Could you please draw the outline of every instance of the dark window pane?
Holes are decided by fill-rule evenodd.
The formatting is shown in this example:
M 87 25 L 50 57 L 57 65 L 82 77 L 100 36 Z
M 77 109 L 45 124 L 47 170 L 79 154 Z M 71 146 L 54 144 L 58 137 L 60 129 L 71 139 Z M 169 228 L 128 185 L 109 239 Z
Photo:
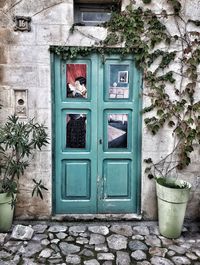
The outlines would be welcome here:
M 98 4 L 98 1 L 94 1 L 97 3 L 93 3 L 89 1 L 83 1 L 86 3 L 80 3 L 80 1 L 75 0 L 74 9 L 74 22 L 83 26 L 83 25 L 98 26 L 105 22 L 109 21 L 111 17 L 111 13 L 114 11 L 120 11 L 121 9 L 121 2 L 119 1 L 114 1 L 110 0 L 109 2 L 105 1 L 100 1 Z
M 128 115 L 126 114 L 109 114 L 108 117 L 108 148 L 127 148 L 127 131 Z
M 77 114 L 67 114 L 66 121 L 67 124 L 66 129 L 67 130 L 66 137 L 66 147 L 73 148 L 86 148 L 86 115 L 84 114 L 79 114 L 75 113 Z
M 66 83 L 67 91 L 67 98 L 87 98 L 86 78 L 87 74 L 87 65 L 85 64 L 67 64 L 66 67 L 66 77 L 67 85 Z
M 111 13 L 97 12 L 92 12 L 86 11 L 88 12 L 84 11 L 86 12 L 82 12 L 82 21 L 85 22 L 105 22 L 110 20 Z

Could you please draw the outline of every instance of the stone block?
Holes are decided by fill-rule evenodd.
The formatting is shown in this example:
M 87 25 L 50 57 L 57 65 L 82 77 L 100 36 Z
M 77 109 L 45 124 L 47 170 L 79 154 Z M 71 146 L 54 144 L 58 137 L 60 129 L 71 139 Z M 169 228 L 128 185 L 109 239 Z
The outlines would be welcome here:
M 31 227 L 22 225 L 16 225 L 13 230 L 11 235 L 11 239 L 20 240 L 24 240 L 22 241 L 29 240 L 32 238 L 34 231 Z
M 67 231 L 68 227 L 63 225 L 53 225 L 49 227 L 48 232 L 55 233 L 63 233 Z M 65 236 L 66 238 L 66 233 Z
M 31 24 L 31 31 L 29 32 L 26 31 L 22 32 L 18 31 L 14 31 L 12 35 L 14 42 L 14 44 L 22 45 L 23 46 L 28 45 L 26 46 L 31 45 L 35 45 L 36 41 L 36 30 L 35 25 Z
M 3 82 L 5 69 L 3 65 L 0 65 L 0 84 L 4 83 Z
M 44 46 L 28 45 L 12 45 L 8 47 L 8 55 L 9 53 L 8 63 L 13 64 L 20 64 L 27 63 L 31 65 L 34 64 L 42 64 L 49 64 L 50 62 L 50 57 L 49 46 L 45 45 Z
M 116 250 L 126 249 L 127 245 L 127 237 L 126 237 L 122 235 L 112 234 L 114 235 L 109 236 L 107 239 L 108 244 L 109 248 Z
M 131 264 L 131 262 L 130 257 L 128 252 L 121 251 L 117 251 L 116 263 L 119 265 L 127 265 Z
M 49 216 L 51 213 L 51 192 L 52 188 L 50 180 L 51 178 L 51 170 L 45 172 L 39 171 L 43 169 L 38 168 L 31 171 L 31 167 L 29 172 L 27 169 L 26 173 L 20 181 L 20 192 L 18 195 L 17 199 L 16 216 L 19 216 L 25 219 L 30 217 L 31 216 L 35 218 L 36 219 L 45 218 L 45 216 Z M 38 182 L 41 178 L 43 184 L 47 189 L 48 187 L 48 191 L 43 191 L 43 195 L 44 199 L 42 201 L 39 196 L 38 198 L 35 194 L 32 198 L 32 191 L 34 184 L 32 180 L 34 177 Z M 37 159 L 36 161 L 36 166 L 37 164 Z
M 5 65 L 1 65 L 0 68 L 0 83 L 3 85 L 7 85 L 20 86 L 20 87 L 25 89 L 26 88 L 34 87 L 38 85 L 38 81 L 37 68 L 34 66 L 29 65 L 25 66 L 14 65 L 10 66 Z
M 53 0 L 45 1 L 35 0 L 31 0 L 29 1 L 22 1 L 18 4 L 13 7 L 12 9 L 15 14 L 17 14 L 21 13 L 25 15 L 33 17 L 38 15 L 40 14 L 44 14 L 45 11 L 63 3 L 63 0 Z M 73 2 L 73 0 L 66 0 L 65 3 L 72 4 Z
M 8 28 L 12 29 L 14 24 L 14 23 L 11 16 L 10 16 L 4 12 L 1 12 L 0 10 L 0 27 L 4 28 Z M 1 1 L 0 4 L 1 6 Z
M 46 248 L 47 249 L 43 249 L 39 255 L 39 257 L 45 258 L 49 258 L 51 255 L 53 251 L 52 249 Z
M 59 245 L 60 248 L 63 255 L 66 255 L 76 253 L 80 251 L 80 247 L 73 244 L 69 244 L 65 242 L 61 242 Z
M 105 243 L 105 237 L 103 235 L 97 234 L 91 234 L 90 238 L 89 245 L 93 245 L 93 244 L 97 245 Z
M 186 16 L 189 16 L 187 17 L 193 20 L 199 20 L 200 8 L 199 2 L 198 0 L 195 0 L 191 1 L 185 1 L 184 12 Z
M 125 225 L 121 224 L 119 225 L 112 225 L 110 229 L 110 231 L 115 232 L 113 233 L 119 234 L 125 236 L 132 236 L 133 232 L 131 226 L 129 225 Z
M 142 260 L 146 260 L 147 258 L 146 253 L 141 250 L 137 250 L 131 253 L 131 257 L 135 260 L 139 261 Z
M 37 25 L 37 32 L 36 43 L 39 45 L 48 45 L 46 44 L 53 45 L 60 45 L 61 43 L 61 25 L 47 25 L 39 24 L 41 25 Z
M 115 258 L 115 256 L 111 253 L 98 253 L 97 255 L 97 259 L 100 260 L 114 260 Z
M 14 38 L 13 33 L 11 30 L 11 29 L 3 27 L 0 27 L 0 44 L 3 45 L 14 44 L 15 42 Z
M 6 0 L 0 0 L 0 8 L 3 8 L 6 3 Z
M 107 235 L 109 232 L 109 230 L 107 226 L 89 226 L 88 229 L 90 231 L 93 233 L 95 233 L 103 235 Z
M 68 254 L 66 257 L 66 263 L 69 264 L 81 264 L 81 259 L 79 255 L 72 254 Z
M 31 164 L 31 169 L 28 168 L 27 172 L 35 171 L 35 172 L 40 174 L 42 172 L 49 172 L 49 170 L 51 166 L 51 152 L 50 154 L 49 150 L 44 150 L 43 146 L 41 150 L 42 151 L 35 152 L 34 159 Z
M 28 103 L 29 111 L 29 115 L 30 117 L 35 116 L 35 112 L 38 110 L 43 109 L 46 111 L 48 111 L 51 107 L 51 91 L 50 87 L 41 87 L 37 86 L 39 87 L 34 87 L 28 90 L 28 99 L 29 105 Z
M 46 66 L 39 66 L 38 68 L 39 74 L 38 72 L 39 76 L 38 74 L 39 78 L 39 86 L 42 87 L 46 87 L 50 88 L 50 78 L 51 72 L 50 65 Z
M 0 46 L 0 64 L 6 64 L 7 63 L 7 59 L 8 55 L 7 56 L 8 51 L 7 53 L 7 47 L 3 46 Z
M 13 102 L 12 99 L 13 99 L 12 95 L 12 91 L 9 86 L 0 86 L 0 103 L 3 107 L 4 108 L 12 106 Z
M 35 233 L 40 234 L 44 233 L 47 228 L 47 225 L 45 224 L 36 224 L 33 226 L 33 231 L 34 229 Z M 44 236 L 43 234 L 42 236 Z
M 51 195 L 48 191 L 43 194 L 44 195 L 44 199 L 42 200 L 38 197 L 36 196 L 32 197 L 31 194 L 30 187 L 27 187 L 25 191 L 25 192 L 20 190 L 20 196 L 18 196 L 18 202 L 17 202 L 15 214 L 16 218 L 21 219 L 27 219 L 33 218 L 36 220 L 48 219 L 51 214 L 52 209 L 51 208 L 52 203 L 51 200 Z M 26 191 L 29 189 L 29 192 Z
M 51 24 L 60 25 L 62 24 L 71 26 L 73 23 L 73 12 L 74 14 L 73 7 L 73 2 L 69 3 L 68 4 L 65 0 L 64 4 L 63 2 L 56 5 L 52 5 L 50 8 L 46 9 L 44 9 L 44 11 L 37 14 L 32 17 L 32 23 L 35 24 L 44 24 L 49 25 Z
M 90 46 L 96 44 L 94 43 L 104 39 L 106 37 L 107 31 L 106 29 L 102 27 L 98 27 L 86 26 L 85 27 L 77 26 L 76 25 L 75 30 L 73 34 L 69 35 L 69 29 L 71 29 L 67 26 L 63 26 L 61 27 L 62 37 L 62 42 L 65 42 L 65 45 L 76 46 Z
M 7 233 L 0 233 L 0 246 L 3 245 L 7 236 Z

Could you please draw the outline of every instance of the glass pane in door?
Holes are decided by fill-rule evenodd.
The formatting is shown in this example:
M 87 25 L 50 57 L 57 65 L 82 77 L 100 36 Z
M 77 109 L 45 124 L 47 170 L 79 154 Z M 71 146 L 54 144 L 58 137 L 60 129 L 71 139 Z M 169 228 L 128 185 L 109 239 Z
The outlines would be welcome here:
M 119 114 L 115 113 L 117 114 L 109 114 L 108 117 L 108 131 L 107 129 L 108 135 L 108 148 L 127 148 L 127 132 L 128 118 L 128 114 Z
M 111 64 L 110 67 L 110 73 L 109 92 L 109 98 L 112 99 L 125 99 L 129 98 L 129 65 L 121 64 L 120 65 L 116 64 Z
M 78 114 L 72 113 L 74 114 L 67 114 L 66 117 L 66 147 L 71 148 L 86 148 L 86 125 L 87 119 L 86 114 Z
M 66 97 L 69 98 L 87 98 L 87 89 L 86 85 L 87 69 L 87 65 L 85 64 L 67 64 L 66 67 Z

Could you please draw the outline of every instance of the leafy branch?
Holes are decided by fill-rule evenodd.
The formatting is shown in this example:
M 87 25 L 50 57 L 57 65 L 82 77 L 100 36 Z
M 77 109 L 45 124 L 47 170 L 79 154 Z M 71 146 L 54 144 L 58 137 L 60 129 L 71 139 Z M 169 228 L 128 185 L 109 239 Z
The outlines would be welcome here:
M 0 192 L 7 192 L 13 196 L 18 192 L 18 183 L 20 176 L 24 175 L 25 171 L 30 164 L 30 161 L 33 156 L 35 150 L 41 150 L 41 146 L 46 146 L 48 143 L 48 137 L 46 132 L 46 128 L 43 124 L 35 123 L 33 119 L 26 123 L 20 122 L 18 117 L 15 115 L 11 115 L 13 116 L 9 116 L 7 121 L 4 125 L 0 127 L 0 156 L 1 160 L 0 167 Z M 36 187 L 34 190 L 42 199 L 41 190 L 46 189 L 42 184 L 41 181 L 37 182 L 34 180 Z

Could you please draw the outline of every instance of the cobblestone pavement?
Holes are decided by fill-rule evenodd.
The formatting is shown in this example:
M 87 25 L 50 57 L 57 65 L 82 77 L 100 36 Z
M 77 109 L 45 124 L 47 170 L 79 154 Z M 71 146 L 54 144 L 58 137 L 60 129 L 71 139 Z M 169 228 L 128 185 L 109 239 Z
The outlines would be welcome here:
M 75 264 L 96 265 L 100 264 L 105 265 L 110 265 L 114 264 L 123 265 L 133 264 L 140 265 L 182 265 L 187 264 L 200 265 L 200 223 L 185 224 L 180 239 L 172 240 L 160 236 L 156 222 L 95 222 L 91 223 L 87 222 L 78 223 L 56 222 L 27 222 L 22 224 L 16 223 L 8 234 L 0 233 L 0 265 L 19 265 L 23 264 L 27 265 L 44 264 Z

